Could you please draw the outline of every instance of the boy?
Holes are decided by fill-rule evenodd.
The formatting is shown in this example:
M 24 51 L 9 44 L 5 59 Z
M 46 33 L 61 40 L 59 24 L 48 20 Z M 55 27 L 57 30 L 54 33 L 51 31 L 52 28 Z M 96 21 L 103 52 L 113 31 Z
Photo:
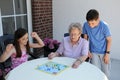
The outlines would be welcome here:
M 109 76 L 109 71 L 110 59 L 110 55 L 111 39 L 111 34 L 107 24 L 99 19 L 99 14 L 97 10 L 93 9 L 92 9 L 90 10 L 89 10 L 86 16 L 86 18 L 87 22 L 84 23 L 83 30 L 84 38 L 88 40 L 89 40 L 89 46 L 90 50 L 89 54 L 89 58 L 91 58 L 91 63 L 95 65 L 99 68 L 105 73 L 108 78 Z

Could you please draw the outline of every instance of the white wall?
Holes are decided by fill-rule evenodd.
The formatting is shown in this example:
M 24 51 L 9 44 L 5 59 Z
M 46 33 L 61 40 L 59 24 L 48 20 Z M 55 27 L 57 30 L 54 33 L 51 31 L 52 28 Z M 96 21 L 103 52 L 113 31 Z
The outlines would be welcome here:
M 72 22 L 80 22 L 83 26 L 83 23 L 87 20 L 85 19 L 86 15 L 86 14 L 88 10 L 93 8 L 98 10 L 100 14 L 100 18 L 108 23 L 111 31 L 113 40 L 112 40 L 111 57 L 113 58 L 120 59 L 120 52 L 119 48 L 120 44 L 120 37 L 118 35 L 120 32 L 119 33 L 120 27 L 120 21 L 119 23 L 120 15 L 120 4 L 119 6 L 120 1 L 118 0 L 53 0 L 53 35 L 54 39 L 56 39 L 61 41 L 63 37 L 63 35 L 66 31 L 67 32 L 69 24 Z

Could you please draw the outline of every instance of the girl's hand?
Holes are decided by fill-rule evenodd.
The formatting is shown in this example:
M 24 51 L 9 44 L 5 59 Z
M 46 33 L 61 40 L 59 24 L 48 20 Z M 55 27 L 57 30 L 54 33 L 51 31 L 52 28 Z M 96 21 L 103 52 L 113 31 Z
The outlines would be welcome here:
M 14 53 L 15 53 L 13 44 L 8 44 L 5 51 L 3 53 L 0 57 L 0 62 L 4 62 L 5 61 Z
M 35 38 L 39 37 L 37 33 L 36 32 L 32 32 L 31 35 L 34 39 Z
M 6 48 L 6 52 L 9 52 L 14 48 L 13 44 L 8 44 Z

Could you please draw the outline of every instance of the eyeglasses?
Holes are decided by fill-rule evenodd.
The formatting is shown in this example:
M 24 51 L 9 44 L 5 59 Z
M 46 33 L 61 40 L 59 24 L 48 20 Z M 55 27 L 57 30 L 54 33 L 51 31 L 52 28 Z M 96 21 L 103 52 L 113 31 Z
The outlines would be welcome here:
M 70 34 L 70 36 L 75 36 L 75 37 L 80 35 L 80 33 L 78 34 Z

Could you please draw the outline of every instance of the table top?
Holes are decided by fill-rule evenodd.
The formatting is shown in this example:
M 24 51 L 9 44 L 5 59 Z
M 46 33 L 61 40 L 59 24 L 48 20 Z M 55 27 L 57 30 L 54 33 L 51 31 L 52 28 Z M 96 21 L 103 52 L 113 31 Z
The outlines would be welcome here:
M 83 62 L 77 69 L 75 69 L 71 67 L 73 63 L 75 60 L 76 59 L 65 57 L 57 57 L 55 58 L 51 60 L 50 60 L 47 58 L 42 58 L 36 59 L 29 61 L 26 62 L 17 67 L 8 73 L 9 74 L 5 76 L 6 80 L 76 80 L 74 79 L 81 80 L 108 80 L 104 73 L 99 69 L 95 66 L 87 62 Z M 64 65 L 67 65 L 67 68 L 60 72 L 61 73 L 55 74 L 57 75 L 47 73 L 43 71 L 37 70 L 38 65 L 43 65 L 47 63 L 50 63 L 48 62 L 52 62 Z

